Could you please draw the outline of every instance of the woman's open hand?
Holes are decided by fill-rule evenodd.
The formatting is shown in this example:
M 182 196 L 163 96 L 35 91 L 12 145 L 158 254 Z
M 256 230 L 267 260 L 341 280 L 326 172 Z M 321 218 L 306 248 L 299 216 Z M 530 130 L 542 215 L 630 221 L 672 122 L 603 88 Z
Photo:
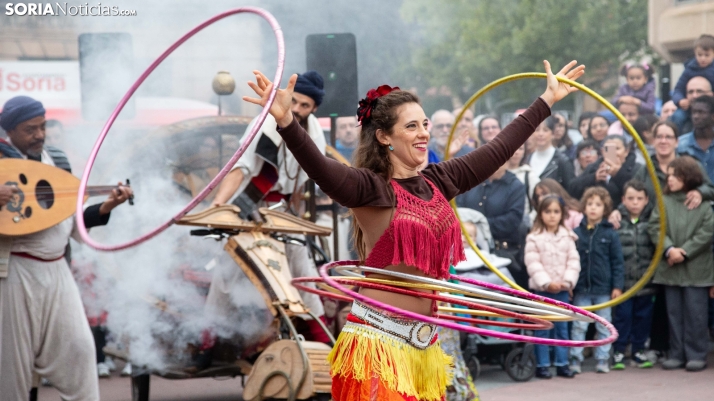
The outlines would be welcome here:
M 285 127 L 291 123 L 293 118 L 292 109 L 292 100 L 294 89 L 297 79 L 297 74 L 292 74 L 285 89 L 278 89 L 275 99 L 269 112 L 275 119 L 279 127 Z M 267 103 L 271 92 L 274 88 L 273 83 L 263 74 L 257 70 L 252 71 L 256 78 L 256 82 L 248 82 L 248 84 L 260 98 L 254 98 L 243 95 L 243 100 L 264 107 Z
M 543 100 L 551 107 L 557 102 L 578 89 L 572 86 L 559 81 L 556 77 L 563 77 L 574 81 L 581 77 L 585 71 L 585 65 L 580 65 L 576 67 L 577 61 L 573 60 L 565 66 L 555 75 L 552 73 L 550 63 L 546 60 L 543 61 L 547 77 L 547 86 L 546 90 L 542 96 Z

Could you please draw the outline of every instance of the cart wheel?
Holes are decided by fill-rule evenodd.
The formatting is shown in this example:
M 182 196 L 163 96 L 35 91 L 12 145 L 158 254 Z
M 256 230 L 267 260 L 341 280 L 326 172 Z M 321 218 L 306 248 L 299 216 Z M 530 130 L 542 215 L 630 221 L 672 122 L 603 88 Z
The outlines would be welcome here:
M 469 371 L 471 375 L 473 381 L 476 381 L 477 379 L 480 375 L 481 369 L 480 362 L 478 359 L 476 355 L 471 355 L 467 361 L 466 364 Z
M 139 374 L 141 375 L 132 376 L 131 380 L 132 392 L 132 401 L 149 401 L 150 378 L 150 374 Z
M 528 381 L 534 377 L 536 370 L 536 360 L 534 352 L 524 352 L 524 348 L 515 348 L 507 355 L 505 363 L 506 371 L 511 379 L 518 382 Z

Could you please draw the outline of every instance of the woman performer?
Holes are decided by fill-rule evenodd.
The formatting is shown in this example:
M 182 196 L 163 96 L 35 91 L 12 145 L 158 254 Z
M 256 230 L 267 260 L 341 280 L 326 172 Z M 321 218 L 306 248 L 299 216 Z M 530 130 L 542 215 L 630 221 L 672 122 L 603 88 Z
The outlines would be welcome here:
M 427 157 L 428 121 L 417 97 L 411 93 L 384 85 L 368 92 L 367 97 L 359 102 L 358 119 L 362 126 L 359 145 L 354 154 L 354 167 L 350 168 L 322 155 L 291 113 L 292 94 L 297 76 L 292 75 L 286 89 L 279 90 L 270 111 L 279 126 L 278 131 L 301 166 L 323 191 L 340 204 L 351 209 L 355 217 L 355 243 L 361 262 L 368 266 L 421 276 L 443 279 L 449 276 L 449 266 L 465 259 L 457 220 L 447 201 L 474 187 L 489 177 L 510 158 L 550 113 L 553 104 L 577 89 L 559 82 L 551 71 L 550 64 L 544 60 L 548 88 L 530 107 L 503 130 L 494 140 L 462 157 L 430 165 L 418 172 Z M 443 400 L 450 375 L 446 370 L 452 359 L 439 348 L 434 326 L 405 318 L 355 302 L 350 315 L 330 355 L 333 398 L 338 401 L 351 400 Z M 377 301 L 424 315 L 433 315 L 435 306 L 431 300 L 372 289 L 362 289 L 361 293 Z M 261 73 L 255 70 L 256 82 L 248 84 L 260 98 L 243 97 L 245 101 L 264 106 L 274 85 Z M 572 60 L 557 75 L 574 80 L 583 75 L 585 67 Z M 392 278 L 375 274 L 375 278 Z

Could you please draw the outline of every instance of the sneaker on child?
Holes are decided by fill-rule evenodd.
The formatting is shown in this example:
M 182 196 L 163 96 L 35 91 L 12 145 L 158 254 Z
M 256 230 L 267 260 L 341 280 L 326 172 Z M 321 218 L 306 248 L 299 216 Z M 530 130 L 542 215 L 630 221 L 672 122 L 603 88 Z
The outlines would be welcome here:
M 133 375 L 132 374 L 132 367 L 131 363 L 127 362 L 121 372 L 121 376 L 124 377 Z
M 551 379 L 552 377 L 552 373 L 551 373 L 549 368 L 547 367 L 537 367 L 536 370 L 535 376 L 536 378 L 545 379 Z
M 572 359 L 570 363 L 570 370 L 575 374 L 579 374 L 582 372 L 581 367 L 581 363 L 580 361 L 576 359 Z
M 110 377 L 110 370 L 106 363 L 102 362 L 101 362 L 97 364 L 97 367 L 98 377 L 102 378 L 106 378 Z
M 644 350 L 640 350 L 635 353 L 632 357 L 631 365 L 635 367 L 642 368 L 652 368 L 653 364 L 646 355 Z
M 599 373 L 609 373 L 610 370 L 608 361 L 606 360 L 598 360 L 596 367 L 596 372 Z
M 615 370 L 624 370 L 625 368 L 625 357 L 624 353 L 619 352 L 615 352 L 613 358 L 613 364 L 612 369 Z
M 572 378 L 575 376 L 575 372 L 574 372 L 566 365 L 564 366 L 558 366 L 556 369 L 556 375 L 559 377 L 568 378 Z

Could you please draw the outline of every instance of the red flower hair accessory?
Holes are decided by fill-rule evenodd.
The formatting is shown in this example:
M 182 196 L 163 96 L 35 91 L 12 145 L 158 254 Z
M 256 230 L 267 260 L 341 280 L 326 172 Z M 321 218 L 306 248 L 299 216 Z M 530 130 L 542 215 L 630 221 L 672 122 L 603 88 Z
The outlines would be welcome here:
M 358 120 L 361 126 L 365 120 L 371 118 L 372 110 L 376 104 L 377 100 L 381 97 L 395 90 L 400 90 L 400 87 L 391 87 L 387 85 L 382 85 L 375 89 L 370 89 L 367 94 L 366 98 L 359 101 L 359 106 L 357 112 Z

